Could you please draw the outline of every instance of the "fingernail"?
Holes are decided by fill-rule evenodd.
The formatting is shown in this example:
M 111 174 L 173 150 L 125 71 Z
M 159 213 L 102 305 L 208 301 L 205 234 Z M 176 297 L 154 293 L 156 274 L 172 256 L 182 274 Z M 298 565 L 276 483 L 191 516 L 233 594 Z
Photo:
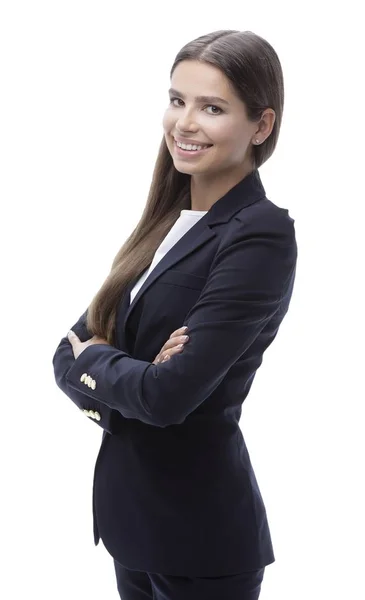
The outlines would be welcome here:
M 189 328 L 186 326 L 185 326 L 181 329 L 184 331 L 185 331 Z
M 168 354 L 163 360 L 162 362 L 164 362 L 170 359 L 170 357 Z

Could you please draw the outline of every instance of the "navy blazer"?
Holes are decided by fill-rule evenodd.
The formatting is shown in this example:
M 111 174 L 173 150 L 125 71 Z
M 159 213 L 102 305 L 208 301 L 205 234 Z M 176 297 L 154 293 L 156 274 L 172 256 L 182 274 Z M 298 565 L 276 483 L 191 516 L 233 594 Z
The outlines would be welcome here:
M 104 431 L 94 473 L 93 496 L 94 540 L 97 545 L 101 536 L 108 553 L 128 569 L 182 576 L 221 576 L 261 568 L 275 561 L 266 511 L 239 423 L 242 407 L 267 347 L 271 344 L 288 309 L 295 277 L 297 253 L 294 222 L 287 211 L 268 200 L 256 169 L 231 189 L 171 248 L 146 279 L 131 305 L 129 293 L 138 279 L 131 282 L 118 308 L 116 324 L 117 347 L 100 344 L 87 347 L 75 361 L 68 337 L 62 339 L 53 357 L 55 379 L 62 391 Z M 151 364 L 171 333 L 185 324 L 190 338 L 181 353 L 158 365 Z M 72 328 L 83 342 L 92 337 L 85 325 L 86 311 Z

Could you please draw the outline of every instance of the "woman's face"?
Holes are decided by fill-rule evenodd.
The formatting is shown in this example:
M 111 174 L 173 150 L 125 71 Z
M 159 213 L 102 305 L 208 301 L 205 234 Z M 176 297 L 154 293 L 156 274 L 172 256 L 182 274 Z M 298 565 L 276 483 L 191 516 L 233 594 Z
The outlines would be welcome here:
M 165 139 L 176 169 L 180 172 L 193 175 L 215 175 L 219 173 L 247 167 L 248 172 L 252 170 L 250 154 L 251 150 L 250 145 L 259 129 L 259 124 L 248 121 L 244 103 L 236 95 L 230 82 L 218 68 L 198 61 L 185 60 L 178 64 L 171 79 L 170 103 L 163 117 L 163 124 Z M 181 153 L 177 147 L 176 139 L 190 143 L 209 145 L 207 149 L 195 153 L 193 150 Z M 217 98 L 203 99 L 198 96 L 208 96 Z

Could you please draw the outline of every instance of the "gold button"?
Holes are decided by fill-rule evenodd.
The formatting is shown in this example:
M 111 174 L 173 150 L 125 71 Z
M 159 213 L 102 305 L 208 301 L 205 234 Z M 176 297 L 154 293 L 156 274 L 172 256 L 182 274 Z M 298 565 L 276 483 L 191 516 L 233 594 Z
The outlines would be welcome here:
M 94 380 L 92 380 L 90 386 L 94 391 L 96 387 L 96 381 Z
M 85 379 L 84 383 L 89 386 L 90 379 L 91 379 L 89 375 L 85 378 Z
M 89 411 L 87 409 L 83 409 L 83 413 L 87 415 L 89 414 Z
M 95 419 L 95 414 L 93 410 L 90 410 L 89 413 L 90 417 L 94 419 Z
M 87 373 L 83 373 L 81 377 L 80 376 L 80 381 L 83 382 L 84 382 L 86 377 L 87 377 Z
M 98 422 L 99 421 L 101 420 L 101 416 L 99 412 L 95 411 L 95 418 Z

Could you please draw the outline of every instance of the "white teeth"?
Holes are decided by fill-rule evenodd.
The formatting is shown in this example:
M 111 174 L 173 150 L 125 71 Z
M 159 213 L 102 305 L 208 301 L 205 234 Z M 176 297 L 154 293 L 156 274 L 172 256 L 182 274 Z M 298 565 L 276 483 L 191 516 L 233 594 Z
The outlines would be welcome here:
M 185 150 L 200 150 L 208 147 L 208 145 L 202 146 L 200 145 L 184 144 L 180 142 L 176 142 L 178 147 L 179 147 Z

